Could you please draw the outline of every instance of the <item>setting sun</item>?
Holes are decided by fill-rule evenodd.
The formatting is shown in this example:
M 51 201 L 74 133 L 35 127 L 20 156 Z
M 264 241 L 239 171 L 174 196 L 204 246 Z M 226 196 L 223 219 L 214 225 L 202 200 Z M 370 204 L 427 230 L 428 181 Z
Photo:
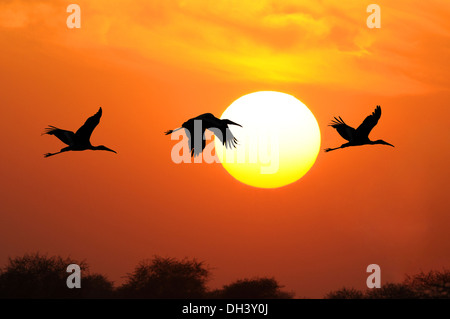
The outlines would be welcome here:
M 275 188 L 287 185 L 296 181 L 306 174 L 316 160 L 320 147 L 320 130 L 317 122 L 311 111 L 300 101 L 291 95 L 279 92 L 269 91 L 261 91 L 242 96 L 229 106 L 222 115 L 222 119 L 231 119 L 241 124 L 243 128 L 234 126 L 232 132 L 240 143 L 236 148 L 224 150 L 223 145 L 216 140 L 215 145 L 218 157 L 227 171 L 238 180 L 248 185 L 263 188 Z

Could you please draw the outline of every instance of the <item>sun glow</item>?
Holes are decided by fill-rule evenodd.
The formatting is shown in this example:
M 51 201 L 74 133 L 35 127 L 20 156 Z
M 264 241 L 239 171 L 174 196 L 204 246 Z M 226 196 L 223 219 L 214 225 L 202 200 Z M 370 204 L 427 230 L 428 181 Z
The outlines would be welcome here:
M 317 122 L 311 111 L 300 101 L 291 95 L 279 92 L 269 91 L 261 91 L 242 96 L 230 105 L 222 115 L 220 119 L 228 119 L 243 126 L 241 127 L 230 125 L 230 129 L 240 144 L 234 149 L 225 149 L 218 139 L 214 139 L 217 156 L 226 170 L 236 179 L 248 185 L 263 188 L 275 188 L 287 185 L 296 181 L 306 174 L 313 165 L 320 150 L 320 130 Z

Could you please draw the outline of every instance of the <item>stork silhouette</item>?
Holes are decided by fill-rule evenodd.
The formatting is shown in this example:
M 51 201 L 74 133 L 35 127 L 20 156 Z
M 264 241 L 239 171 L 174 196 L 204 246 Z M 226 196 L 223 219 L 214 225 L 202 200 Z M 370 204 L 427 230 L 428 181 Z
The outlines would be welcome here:
M 102 108 L 100 107 L 98 112 L 94 115 L 88 118 L 82 126 L 75 133 L 71 131 L 65 130 L 60 129 L 56 127 L 50 125 L 42 135 L 46 134 L 55 136 L 64 143 L 68 145 L 68 146 L 55 153 L 48 153 L 44 154 L 44 157 L 48 157 L 68 151 L 98 150 L 110 151 L 116 153 L 114 150 L 110 149 L 103 145 L 97 146 L 92 146 L 90 142 L 90 138 L 93 131 L 99 123 L 100 119 L 102 115 Z
M 356 129 L 349 126 L 343 121 L 341 117 L 338 118 L 334 117 L 330 126 L 336 129 L 341 136 L 349 142 L 344 144 L 339 147 L 333 148 L 328 148 L 323 151 L 328 152 L 334 150 L 351 146 L 368 145 L 373 145 L 377 144 L 388 145 L 394 147 L 393 145 L 382 140 L 371 141 L 368 136 L 372 129 L 374 128 L 381 116 L 381 108 L 378 104 L 374 111 L 371 115 L 367 116 L 360 126 Z
M 206 145 L 206 141 L 203 137 L 206 129 L 210 130 L 222 143 L 227 148 L 235 147 L 238 142 L 237 140 L 231 132 L 228 125 L 236 125 L 242 127 L 241 125 L 227 119 L 223 119 L 216 118 L 212 113 L 206 113 L 193 118 L 192 118 L 183 123 L 182 126 L 176 129 L 165 131 L 165 136 L 181 129 L 185 129 L 188 138 L 188 142 L 191 153 L 191 157 L 194 157 L 202 153 Z M 194 127 L 201 124 L 199 132 L 201 132 L 201 144 L 196 142 L 196 135 L 197 131 Z M 194 143 L 192 143 L 192 137 L 194 137 Z M 198 136 L 198 137 L 200 141 L 200 136 Z

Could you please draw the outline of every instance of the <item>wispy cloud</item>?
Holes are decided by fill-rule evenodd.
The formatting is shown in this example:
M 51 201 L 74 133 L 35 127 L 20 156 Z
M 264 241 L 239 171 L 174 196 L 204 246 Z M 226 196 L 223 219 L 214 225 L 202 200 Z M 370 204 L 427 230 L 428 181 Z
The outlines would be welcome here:
M 392 94 L 413 93 L 448 88 L 447 75 L 450 67 L 444 62 L 449 55 L 450 43 L 450 24 L 447 18 L 450 13 L 450 3 L 434 0 L 419 5 L 404 1 L 380 1 L 382 24 L 382 29 L 368 29 L 366 23 L 368 2 L 358 0 L 341 2 L 332 1 L 272 0 L 250 1 L 225 0 L 209 1 L 205 0 L 115 1 L 98 0 L 94 1 L 80 0 L 83 28 L 75 42 L 61 41 L 70 46 L 82 46 L 95 50 L 99 48 L 120 48 L 144 57 L 153 63 L 158 62 L 199 70 L 231 80 L 248 80 L 266 82 L 313 83 L 365 91 Z M 55 20 L 52 16 L 64 9 L 67 1 L 42 1 L 32 4 L 27 1 L 9 1 L 0 4 L 0 28 L 28 28 L 41 16 L 40 22 L 48 25 L 56 37 L 67 36 L 63 31 L 54 32 Z
M 45 20 L 49 17 L 58 15 L 56 7 L 49 1 L 14 1 L 4 0 L 0 2 L 0 28 L 13 29 L 25 28 L 41 24 L 49 24 L 50 22 Z

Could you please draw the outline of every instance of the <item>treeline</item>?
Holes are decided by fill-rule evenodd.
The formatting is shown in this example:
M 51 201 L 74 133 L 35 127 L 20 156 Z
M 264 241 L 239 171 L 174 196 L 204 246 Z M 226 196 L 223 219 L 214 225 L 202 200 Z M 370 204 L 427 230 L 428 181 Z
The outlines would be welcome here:
M 358 290 L 353 288 L 345 288 L 327 293 L 323 298 L 330 299 L 450 299 L 450 271 L 445 269 L 442 271 L 437 271 L 421 272 L 412 276 L 406 275 L 404 280 L 399 283 L 387 283 L 378 288 L 362 290 Z
M 90 272 L 88 264 L 84 261 L 79 261 L 69 258 L 64 259 L 59 256 L 49 257 L 35 253 L 9 259 L 7 265 L 0 270 L 0 298 L 93 298 L 124 298 L 185 299 L 204 299 L 211 298 L 248 299 L 252 298 L 265 299 L 292 299 L 295 293 L 282 290 L 282 286 L 273 278 L 263 278 L 241 279 L 215 290 L 208 289 L 207 284 L 211 276 L 211 271 L 207 265 L 194 259 L 185 259 L 165 258 L 157 256 L 149 260 L 143 260 L 135 267 L 134 271 L 125 276 L 125 282 L 117 287 L 104 275 Z M 68 289 L 66 282 L 71 274 L 66 271 L 69 264 L 78 264 L 81 269 L 81 288 Z
M 88 264 L 84 261 L 79 261 L 58 256 L 50 257 L 37 253 L 9 259 L 6 265 L 0 269 L 0 298 L 84 298 L 88 299 L 97 298 L 117 298 L 188 299 L 291 299 L 295 297 L 293 292 L 283 290 L 281 285 L 273 278 L 259 278 L 241 279 L 224 286 L 219 289 L 209 290 L 207 284 L 211 276 L 211 269 L 203 262 L 186 258 L 181 260 L 156 256 L 152 259 L 141 261 L 132 272 L 125 275 L 125 282 L 117 287 L 104 275 L 90 272 Z M 324 299 L 407 299 L 450 298 L 450 270 L 423 272 L 412 276 L 407 275 L 404 281 L 400 283 L 386 283 L 380 288 L 361 290 L 350 288 L 345 288 L 327 293 Z M 68 289 L 66 282 L 70 274 L 66 271 L 69 264 L 78 264 L 81 269 L 81 288 Z

